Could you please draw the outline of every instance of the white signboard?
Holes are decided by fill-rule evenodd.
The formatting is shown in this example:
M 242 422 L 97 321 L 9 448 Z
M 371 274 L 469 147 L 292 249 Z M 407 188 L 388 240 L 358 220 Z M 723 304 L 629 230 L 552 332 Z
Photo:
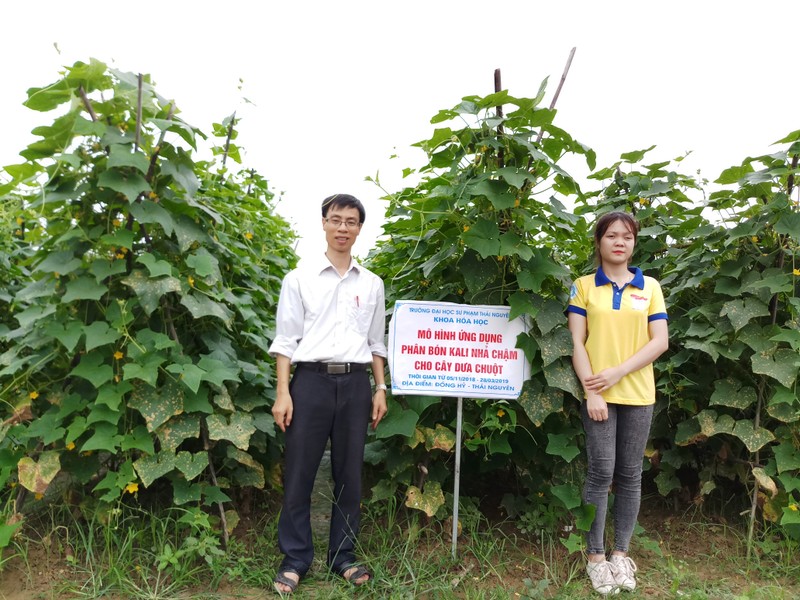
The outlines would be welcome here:
M 523 383 L 529 376 L 529 366 L 522 350 L 515 347 L 518 335 L 526 331 L 524 321 L 520 318 L 509 321 L 510 308 L 505 306 L 478 306 L 439 302 L 417 301 L 397 301 L 389 328 L 389 343 L 388 347 L 392 392 L 398 394 L 483 398 L 516 399 L 521 392 Z

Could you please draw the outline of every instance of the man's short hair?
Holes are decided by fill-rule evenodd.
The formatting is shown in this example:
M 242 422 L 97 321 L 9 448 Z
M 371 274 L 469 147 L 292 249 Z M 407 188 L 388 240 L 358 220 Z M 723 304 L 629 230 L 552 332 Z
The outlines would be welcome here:
M 323 200 L 321 209 L 323 218 L 327 217 L 327 214 L 330 208 L 334 207 L 347 208 L 356 208 L 359 213 L 359 223 L 365 223 L 365 210 L 363 205 L 360 200 L 353 196 L 348 194 L 335 194 L 328 197 Z

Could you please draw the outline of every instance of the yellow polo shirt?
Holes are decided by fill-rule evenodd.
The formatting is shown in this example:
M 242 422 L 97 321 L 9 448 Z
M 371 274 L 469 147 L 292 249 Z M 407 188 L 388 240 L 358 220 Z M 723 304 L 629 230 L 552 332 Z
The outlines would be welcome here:
M 634 276 L 633 280 L 621 288 L 606 277 L 600 267 L 595 274 L 582 277 L 575 281 L 571 289 L 568 311 L 587 318 L 587 337 L 585 345 L 594 373 L 619 365 L 640 350 L 650 339 L 648 326 L 651 321 L 668 318 L 662 291 L 658 282 L 653 278 L 644 276 L 639 268 L 628 269 Z M 632 405 L 647 405 L 655 403 L 655 385 L 652 363 L 626 376 L 601 395 L 609 403 Z

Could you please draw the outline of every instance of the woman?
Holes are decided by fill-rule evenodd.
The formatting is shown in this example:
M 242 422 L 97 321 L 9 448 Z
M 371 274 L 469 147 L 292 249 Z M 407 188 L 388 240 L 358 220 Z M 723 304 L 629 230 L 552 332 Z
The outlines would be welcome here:
M 635 588 L 636 565 L 627 554 L 640 507 L 642 462 L 655 402 L 655 385 L 652 364 L 668 347 L 667 315 L 661 288 L 655 279 L 644 276 L 639 268 L 629 266 L 638 231 L 638 222 L 625 212 L 610 212 L 601 216 L 596 223 L 594 237 L 598 268 L 595 274 L 579 278 L 572 287 L 568 309 L 568 324 L 574 343 L 573 364 L 586 395 L 581 410 L 586 437 L 588 468 L 583 497 L 585 502 L 596 507 L 595 519 L 587 536 L 587 571 L 595 590 L 604 595 Z M 614 548 L 608 560 L 604 548 L 604 534 L 609 490 L 612 480 L 616 483 L 614 509 Z

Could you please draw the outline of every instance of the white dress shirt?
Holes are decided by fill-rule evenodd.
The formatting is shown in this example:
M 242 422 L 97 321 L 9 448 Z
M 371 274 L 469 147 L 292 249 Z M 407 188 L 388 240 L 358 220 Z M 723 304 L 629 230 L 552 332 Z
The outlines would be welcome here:
M 387 352 L 384 340 L 385 328 L 385 311 L 384 284 L 379 277 L 353 260 L 344 276 L 340 275 L 324 254 L 319 259 L 312 260 L 287 274 L 283 282 L 276 316 L 276 337 L 269 349 L 269 354 L 273 357 L 278 354 L 289 357 L 292 363 L 303 362 L 336 362 L 371 363 L 373 354 L 386 358 Z

